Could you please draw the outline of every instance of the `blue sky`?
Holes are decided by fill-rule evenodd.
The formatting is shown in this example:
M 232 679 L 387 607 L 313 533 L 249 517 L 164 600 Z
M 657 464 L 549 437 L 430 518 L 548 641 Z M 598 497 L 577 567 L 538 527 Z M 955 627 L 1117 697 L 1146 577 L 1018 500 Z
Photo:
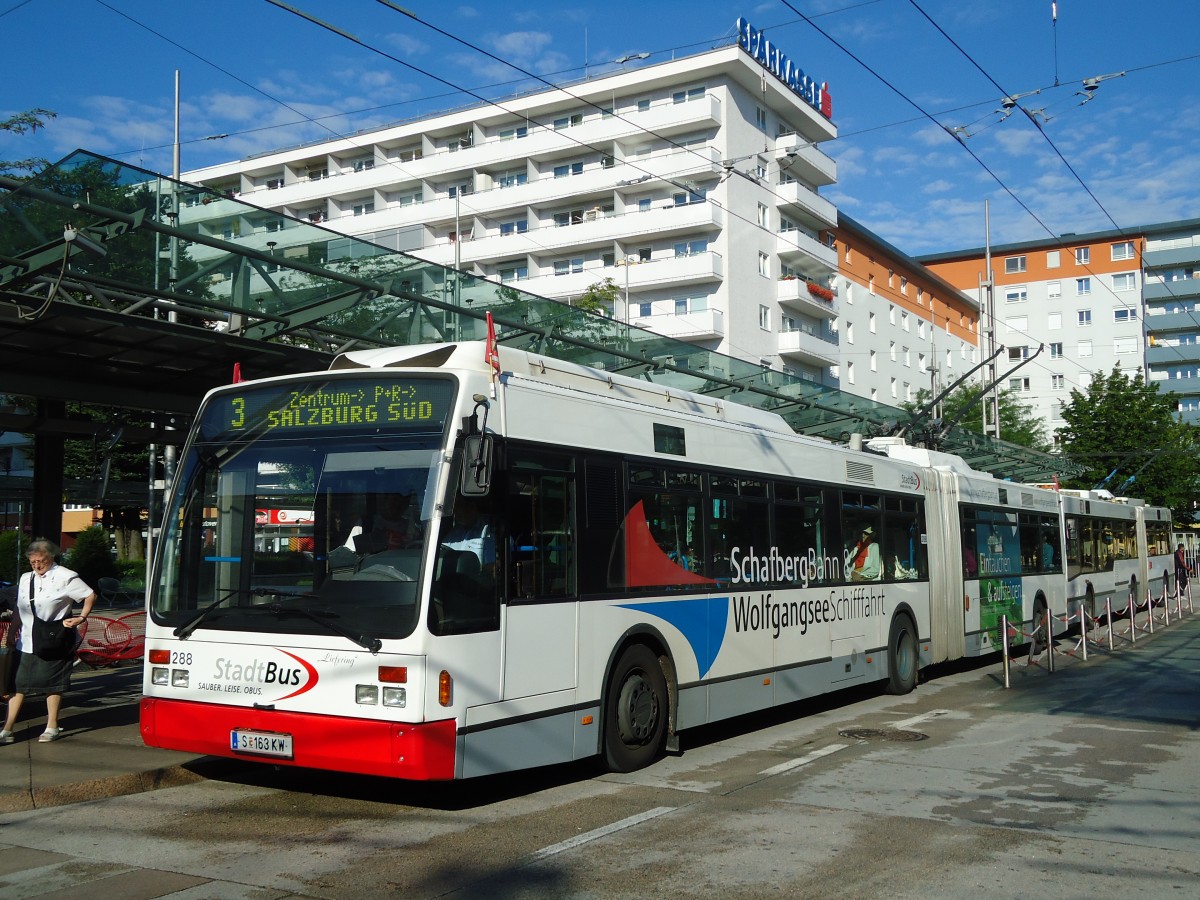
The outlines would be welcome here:
M 175 69 L 181 72 L 182 163 L 184 170 L 476 102 L 456 87 L 498 99 L 532 83 L 520 73 L 439 33 L 431 25 L 555 82 L 609 71 L 620 56 L 649 51 L 643 66 L 730 41 L 737 16 L 745 16 L 807 72 L 830 85 L 839 137 L 824 147 L 839 163 L 839 183 L 825 193 L 844 211 L 910 255 L 983 245 L 983 200 L 990 199 L 992 241 L 1001 243 L 1200 216 L 1200 4 L 1187 0 L 1133 4 L 1111 0 L 1060 0 L 1054 25 L 1050 0 L 799 0 L 734 5 L 696 0 L 686 3 L 511 2 L 503 4 L 407 3 L 417 21 L 371 0 L 290 0 L 290 4 L 411 65 L 407 67 L 262 0 L 1 0 L 0 117 L 39 106 L 59 114 L 43 132 L 18 137 L 0 133 L 0 160 L 40 156 L 54 160 L 79 147 L 165 173 L 171 169 Z M 1037 90 L 1019 101 L 1043 127 L 1019 110 L 1004 118 L 1002 97 Z M 1103 80 L 1085 103 L 1084 79 L 1126 73 Z M 965 127 L 961 142 L 947 133 Z

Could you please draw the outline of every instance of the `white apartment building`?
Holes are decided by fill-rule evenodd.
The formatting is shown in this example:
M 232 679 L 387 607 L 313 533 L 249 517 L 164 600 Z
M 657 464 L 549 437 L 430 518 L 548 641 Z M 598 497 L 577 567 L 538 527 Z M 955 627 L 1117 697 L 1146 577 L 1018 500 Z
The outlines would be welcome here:
M 835 182 L 835 164 L 816 145 L 836 136 L 836 127 L 817 107 L 830 102 L 776 51 L 767 52 L 752 27 L 742 24 L 744 41 L 708 52 L 361 133 L 187 172 L 182 178 L 229 194 L 236 199 L 542 296 L 568 302 L 607 277 L 620 288 L 614 314 L 656 332 L 826 384 L 836 385 L 838 302 L 830 293 L 838 263 L 831 236 L 837 211 L 817 190 Z M 245 241 L 258 227 L 248 221 L 210 224 Z
M 962 294 L 852 220 L 843 234 L 835 207 L 818 193 L 836 180 L 835 164 L 818 146 L 836 136 L 828 87 L 815 85 L 741 20 L 738 43 L 691 56 L 367 131 L 344 138 L 281 150 L 185 173 L 184 179 L 262 208 L 550 299 L 570 302 L 604 279 L 612 279 L 620 295 L 611 314 L 663 335 L 888 404 L 903 403 L 941 371 L 949 382 L 976 353 L 976 309 Z M 262 250 L 275 246 L 279 221 L 235 204 L 217 202 L 203 211 L 185 209 L 185 221 Z M 839 242 L 861 249 L 858 258 L 839 259 Z M 878 260 L 879 283 L 868 269 Z

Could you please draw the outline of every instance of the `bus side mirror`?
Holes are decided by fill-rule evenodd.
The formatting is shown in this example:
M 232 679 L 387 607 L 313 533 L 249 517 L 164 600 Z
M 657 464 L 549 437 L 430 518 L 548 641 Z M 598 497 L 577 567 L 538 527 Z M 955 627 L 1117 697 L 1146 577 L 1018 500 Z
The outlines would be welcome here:
M 483 496 L 489 492 L 492 473 L 493 455 L 493 439 L 491 434 L 475 434 L 464 437 L 463 463 L 460 490 L 464 496 Z

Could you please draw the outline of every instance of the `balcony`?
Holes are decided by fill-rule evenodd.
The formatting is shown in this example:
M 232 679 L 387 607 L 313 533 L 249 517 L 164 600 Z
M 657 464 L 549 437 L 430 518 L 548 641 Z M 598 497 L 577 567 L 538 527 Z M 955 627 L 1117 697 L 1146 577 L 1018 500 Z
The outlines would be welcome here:
M 837 299 L 825 300 L 812 294 L 808 288 L 809 282 L 799 278 L 780 279 L 777 288 L 777 300 L 784 305 L 818 318 L 827 319 L 836 318 L 839 311 Z
M 687 313 L 682 315 L 653 315 L 645 317 L 631 317 L 630 323 L 639 327 L 645 328 L 665 337 L 684 340 L 720 339 L 724 337 L 723 313 L 719 310 L 711 309 Z
M 817 280 L 823 280 L 823 277 L 836 272 L 838 263 L 836 250 L 822 243 L 814 237 L 801 230 L 793 230 L 777 234 L 776 251 L 784 261 L 806 273 L 816 276 Z
M 678 206 L 669 203 L 649 210 L 623 214 L 598 214 L 590 219 L 586 213 L 583 221 L 565 226 L 546 223 L 519 234 L 487 236 L 462 242 L 460 253 L 464 264 L 474 262 L 485 263 L 495 259 L 533 253 L 539 256 L 577 254 L 585 249 L 653 238 L 670 238 L 724 227 L 724 211 L 715 204 L 705 202 Z M 425 248 L 421 256 L 435 262 L 449 265 L 454 256 L 453 244 L 447 240 Z M 680 262 L 681 272 L 697 280 L 722 263 L 711 261 Z
M 818 229 L 835 227 L 837 222 L 837 211 L 835 206 L 811 189 L 798 182 L 774 185 L 773 191 L 780 199 L 777 204 L 782 212 L 790 217 L 799 217 L 805 220 L 807 224 Z
M 826 186 L 836 183 L 836 163 L 821 151 L 796 135 L 779 138 L 776 143 L 776 162 L 784 169 L 800 180 L 818 186 Z
M 1200 363 L 1200 344 L 1170 344 L 1164 345 L 1160 342 L 1157 346 L 1147 347 L 1145 353 L 1147 365 L 1151 367 L 1160 367 L 1164 369 L 1183 364 Z
M 1159 379 L 1151 377 L 1150 383 L 1162 394 L 1173 393 L 1183 396 L 1200 395 L 1200 377 L 1178 378 L 1167 378 Z
M 835 339 L 823 337 L 805 330 L 793 330 L 779 333 L 778 352 L 782 356 L 816 366 L 833 366 L 839 363 L 838 345 Z
M 1147 302 L 1166 300 L 1180 300 L 1185 298 L 1190 299 L 1200 297 L 1200 278 L 1180 279 L 1167 282 L 1152 278 L 1146 280 L 1143 289 L 1143 296 Z
M 1180 331 L 1195 332 L 1200 331 L 1200 311 L 1184 310 L 1176 312 L 1157 312 L 1150 310 L 1144 320 L 1144 327 L 1147 333 L 1163 336 Z

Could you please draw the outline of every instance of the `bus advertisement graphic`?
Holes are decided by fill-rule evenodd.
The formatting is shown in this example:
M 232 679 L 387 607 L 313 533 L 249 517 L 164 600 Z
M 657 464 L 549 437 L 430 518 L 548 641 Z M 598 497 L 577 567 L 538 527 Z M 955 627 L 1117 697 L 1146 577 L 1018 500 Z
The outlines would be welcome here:
M 1014 517 L 1007 517 L 1013 521 L 989 523 L 981 523 L 976 534 L 980 581 L 980 628 L 989 637 L 993 648 L 1001 645 L 1000 629 L 1003 616 L 1007 615 L 1011 622 L 1021 622 L 1023 606 L 1021 573 L 1022 569 L 1020 541 Z

